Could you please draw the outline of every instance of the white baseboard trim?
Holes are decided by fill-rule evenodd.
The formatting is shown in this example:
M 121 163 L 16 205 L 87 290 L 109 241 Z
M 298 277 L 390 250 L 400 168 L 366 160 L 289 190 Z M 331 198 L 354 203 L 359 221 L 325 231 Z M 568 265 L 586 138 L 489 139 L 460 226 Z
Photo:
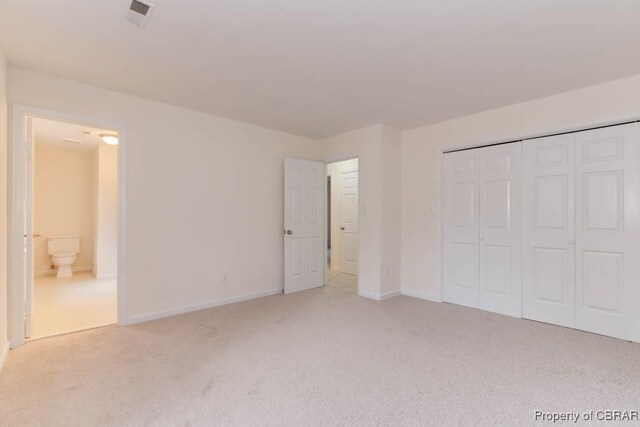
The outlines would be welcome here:
M 94 275 L 97 280 L 116 279 L 117 277 L 117 273 L 113 273 L 97 274 L 94 273 Z
M 393 297 L 401 295 L 401 290 L 399 289 L 397 290 L 396 290 L 380 294 L 381 293 L 377 293 L 365 291 L 358 291 L 358 295 L 367 298 L 372 299 L 377 301 L 381 301 L 392 298 Z
M 359 296 L 371 299 L 378 301 L 380 301 L 380 296 L 379 294 L 370 292 L 364 291 L 359 290 L 358 293 Z
M 401 295 L 401 289 L 397 289 L 397 290 L 387 292 L 380 295 L 381 300 L 384 300 L 392 298 Z
M 57 270 L 58 269 L 47 269 L 45 270 L 36 270 L 34 273 L 35 276 L 39 276 L 52 275 L 56 274 Z M 92 271 L 94 267 L 88 266 L 81 266 L 79 267 L 72 267 L 72 272 L 77 272 Z
M 419 292 L 412 291 L 403 289 L 401 292 L 402 295 L 417 298 L 426 300 L 434 302 L 442 302 L 442 300 L 438 297 L 436 295 Z
M 131 325 L 167 317 L 201 310 L 229 304 L 245 301 L 258 298 L 280 294 L 282 294 L 282 288 L 278 288 L 265 291 L 258 292 L 232 297 L 213 300 L 202 303 L 154 312 L 147 314 L 133 316 L 126 319 L 122 324 L 125 325 Z
M 10 345 L 9 341 L 5 341 L 5 342 L 0 344 L 1 345 L 0 350 L 0 375 L 1 375 L 7 359 L 10 346 Z

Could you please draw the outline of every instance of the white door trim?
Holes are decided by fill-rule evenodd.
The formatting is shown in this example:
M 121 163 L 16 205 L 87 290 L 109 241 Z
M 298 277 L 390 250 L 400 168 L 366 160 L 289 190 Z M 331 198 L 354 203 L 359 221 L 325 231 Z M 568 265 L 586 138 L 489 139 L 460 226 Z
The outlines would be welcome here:
M 109 129 L 118 132 L 119 141 L 118 150 L 118 228 L 117 259 L 118 263 L 117 286 L 118 324 L 125 324 L 127 317 L 126 293 L 127 263 L 126 239 L 127 233 L 126 199 L 127 191 L 127 138 L 126 127 L 122 124 L 108 122 L 103 120 L 18 104 L 11 104 L 11 138 L 9 146 L 9 199 L 10 205 L 8 223 L 9 239 L 8 286 L 10 294 L 9 302 L 10 308 L 9 321 L 10 343 L 11 348 L 18 347 L 25 342 L 24 319 L 24 304 L 25 280 L 23 266 L 23 235 L 21 219 L 24 213 L 23 187 L 24 167 L 22 156 L 26 116 L 68 122 L 86 126 Z
M 522 142 L 528 139 L 552 136 L 559 134 L 577 132 L 599 127 L 620 125 L 629 122 L 640 122 L 640 111 L 632 114 L 607 117 L 601 120 L 583 121 L 564 127 L 549 128 L 541 131 L 522 134 L 507 134 L 504 138 L 474 143 L 462 142 L 450 144 L 438 143 L 436 150 L 437 160 L 436 169 L 436 230 L 437 236 L 436 289 L 436 294 L 423 294 L 422 298 L 437 302 L 443 302 L 443 269 L 444 258 L 443 254 L 444 244 L 444 229 L 443 225 L 444 213 L 444 196 L 443 159 L 445 153 L 456 150 L 469 149 L 512 142 Z

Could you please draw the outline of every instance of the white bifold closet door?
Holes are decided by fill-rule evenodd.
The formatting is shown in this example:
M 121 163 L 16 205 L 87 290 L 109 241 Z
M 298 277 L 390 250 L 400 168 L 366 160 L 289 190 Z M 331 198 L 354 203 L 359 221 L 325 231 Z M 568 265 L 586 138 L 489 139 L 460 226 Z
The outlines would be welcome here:
M 624 339 L 640 341 L 640 131 L 640 125 L 636 123 L 576 133 L 575 167 L 576 175 L 576 328 Z
M 443 297 L 445 301 L 467 306 L 476 307 L 478 303 L 478 239 L 479 235 L 478 216 L 478 150 L 467 150 L 458 152 L 445 154 L 443 159 L 444 177 L 444 210 L 443 279 Z
M 526 141 L 523 148 L 524 164 L 524 228 L 523 317 L 635 341 L 640 340 L 640 210 L 640 128 L 638 124 L 628 124 Z
M 443 297 L 445 301 L 518 317 L 521 316 L 521 160 L 520 143 L 513 143 L 444 154 L 444 234 Z
M 575 328 L 575 236 L 574 203 L 574 147 L 575 133 L 524 141 L 523 147 L 523 317 L 534 320 Z

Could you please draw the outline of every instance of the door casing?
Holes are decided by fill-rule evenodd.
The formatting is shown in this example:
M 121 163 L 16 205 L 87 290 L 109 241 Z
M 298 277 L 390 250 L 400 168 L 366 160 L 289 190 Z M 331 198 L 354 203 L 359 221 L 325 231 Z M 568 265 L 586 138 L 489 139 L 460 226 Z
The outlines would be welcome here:
M 25 187 L 26 173 L 23 155 L 27 129 L 26 123 L 27 117 L 47 119 L 112 130 L 118 132 L 118 217 L 117 260 L 118 264 L 117 279 L 117 288 L 118 324 L 122 325 L 127 323 L 126 279 L 127 275 L 127 249 L 126 245 L 127 227 L 126 189 L 127 177 L 127 135 L 126 126 L 98 119 L 75 115 L 14 103 L 11 108 L 9 159 L 10 168 L 9 179 L 9 199 L 10 205 L 8 223 L 9 251 L 8 270 L 10 347 L 15 348 L 25 343 L 25 297 L 27 290 L 24 235 L 24 222 L 27 206 Z

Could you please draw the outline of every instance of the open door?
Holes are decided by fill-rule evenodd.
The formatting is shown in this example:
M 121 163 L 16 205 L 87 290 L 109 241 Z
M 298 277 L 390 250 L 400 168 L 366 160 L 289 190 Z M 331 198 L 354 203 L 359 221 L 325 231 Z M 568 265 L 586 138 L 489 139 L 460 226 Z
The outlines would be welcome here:
M 325 235 L 323 234 L 324 224 L 324 200 L 325 166 L 321 163 L 289 158 L 285 158 L 284 197 L 284 293 L 300 291 L 323 286 L 324 280 Z
M 33 207 L 33 160 L 34 156 L 33 149 L 34 145 L 33 136 L 33 119 L 27 116 L 25 125 L 26 127 L 24 145 L 24 181 L 25 185 L 23 193 L 24 199 L 24 263 L 25 285 L 25 303 L 24 307 L 25 313 L 25 338 L 29 338 L 32 334 L 33 314 L 33 289 L 34 273 L 33 250 L 33 219 L 32 215 Z
M 341 177 L 341 197 L 340 201 L 341 205 L 341 223 L 340 228 L 341 234 L 340 267 L 340 271 L 347 274 L 357 275 L 358 237 L 358 170 L 342 172 Z

